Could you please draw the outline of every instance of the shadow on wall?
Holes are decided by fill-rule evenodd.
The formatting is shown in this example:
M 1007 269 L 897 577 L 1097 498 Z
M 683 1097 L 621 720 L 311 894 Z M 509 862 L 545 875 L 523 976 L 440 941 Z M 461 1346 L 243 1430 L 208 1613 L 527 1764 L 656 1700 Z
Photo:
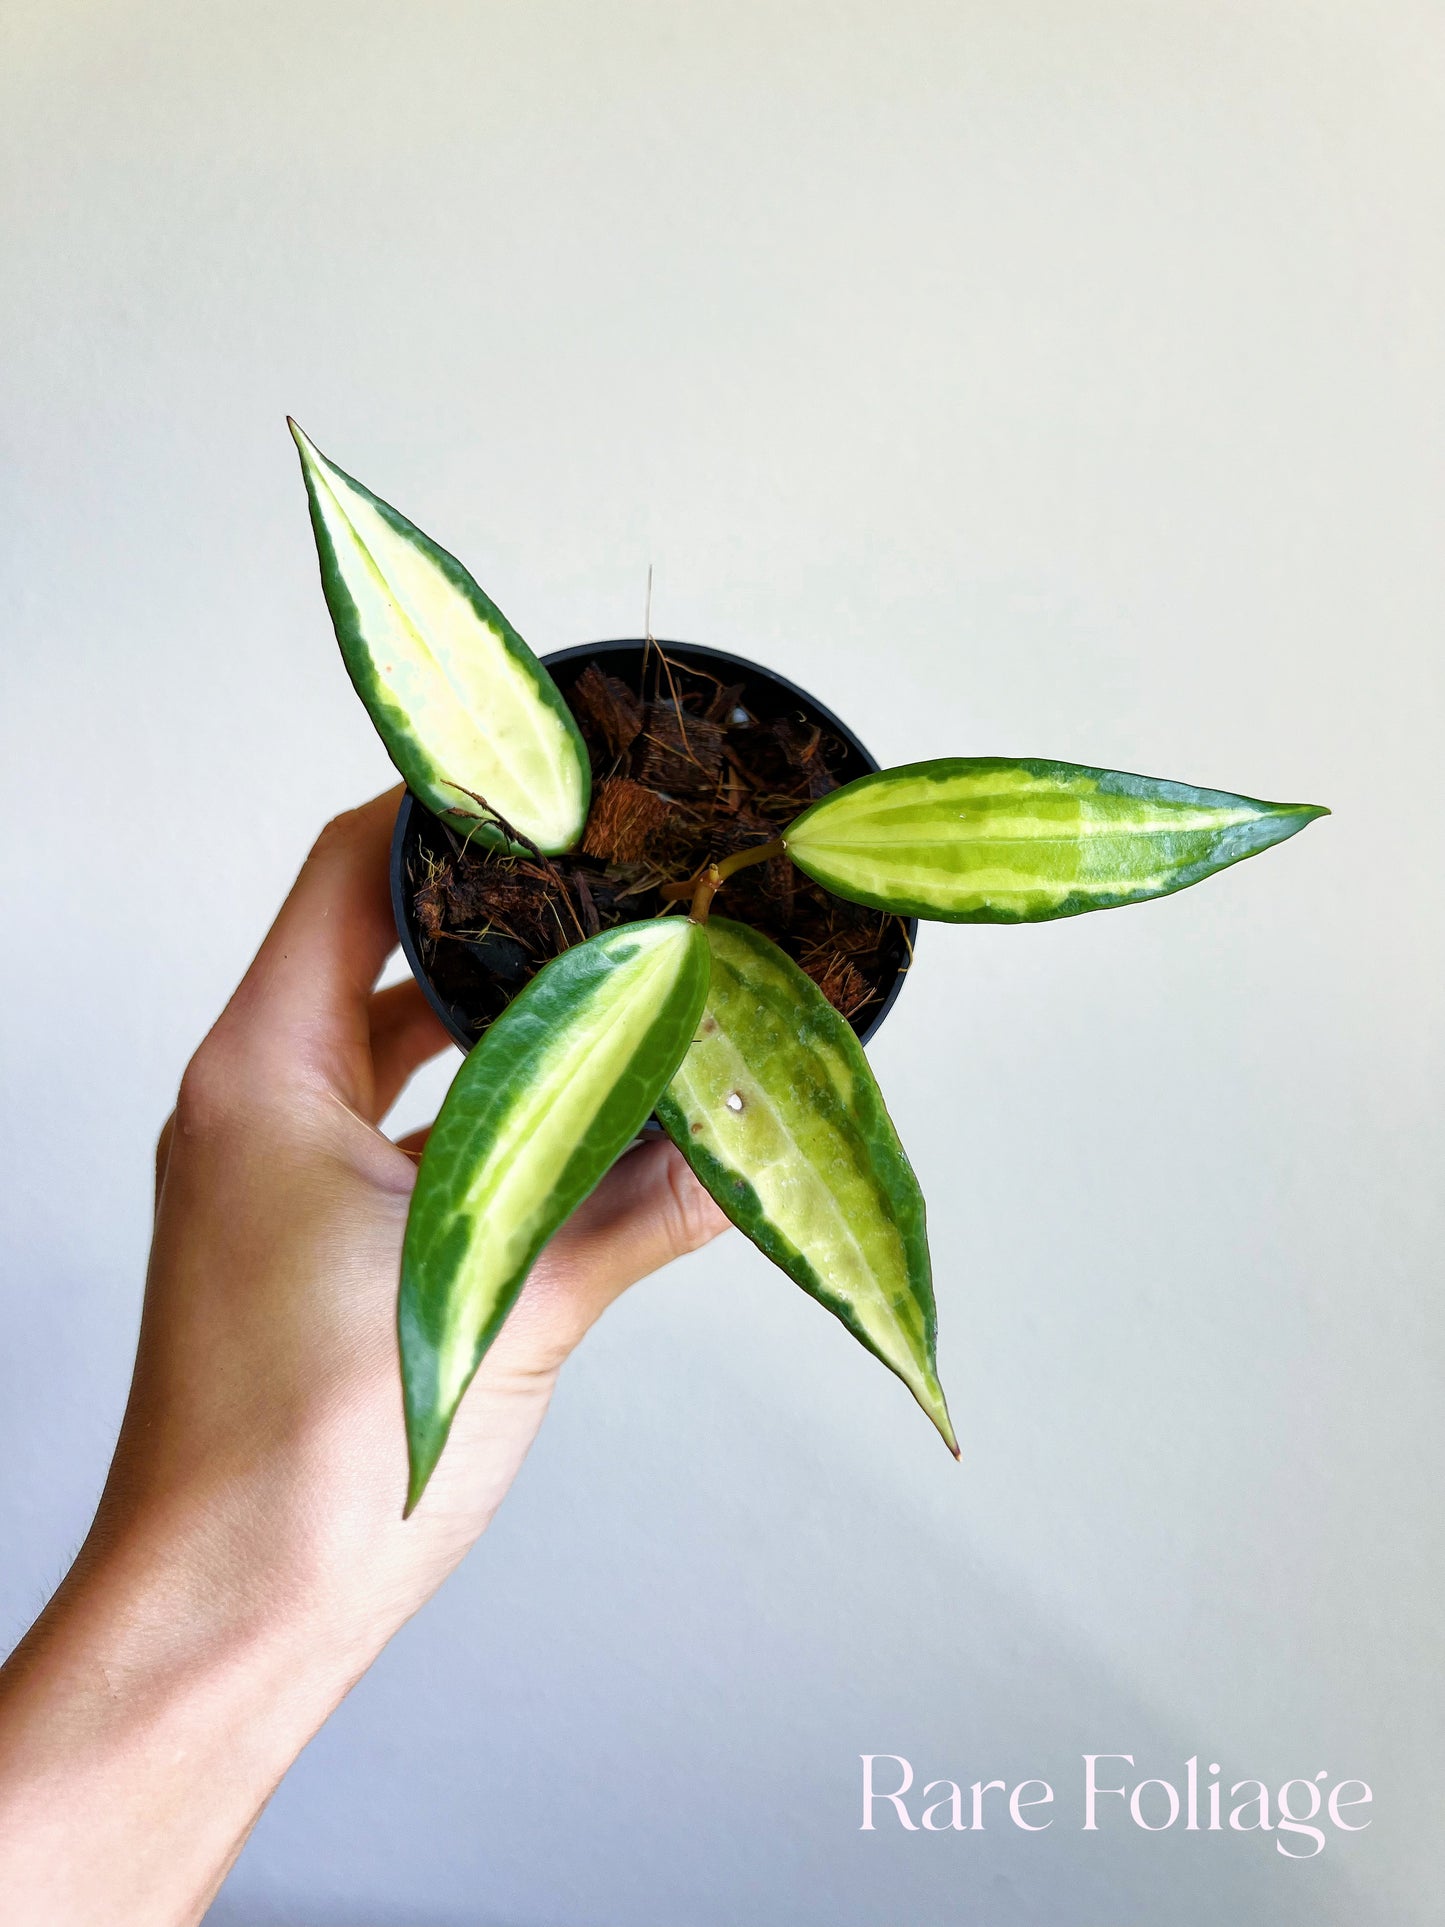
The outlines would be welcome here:
M 484 1916 L 471 1915 L 427 1916 L 389 1911 L 382 1913 L 369 1912 L 319 1913 L 299 1909 L 261 1910 L 247 1904 L 231 1910 L 222 1897 L 205 1916 L 205 1927 L 520 1927 L 520 1923 L 500 1922 Z
M 1186 1733 L 979 1567 L 955 1515 L 921 1522 L 911 1504 L 872 1507 L 857 1489 L 845 1505 L 825 1473 L 798 1510 L 782 1493 L 752 1510 L 750 1544 L 718 1520 L 728 1469 L 714 1467 L 717 1506 L 666 1493 L 666 1543 L 616 1549 L 634 1564 L 631 1586 L 595 1595 L 580 1622 L 573 1591 L 548 1584 L 546 1559 L 521 1532 L 491 1568 L 474 1558 L 396 1641 L 298 1763 L 208 1917 L 208 1927 L 571 1927 L 607 1920 L 639 1927 L 965 1927 L 1094 1927 L 1124 1921 L 1166 1927 L 1402 1927 L 1352 1888 L 1339 1835 L 1304 1866 L 1276 1852 L 1275 1835 L 1139 1832 L 1118 1800 L 1100 1805 L 1101 1831 L 1082 1833 L 1082 1754 L 1132 1751 L 1135 1780 L 1162 1774 L 1178 1782 L 1186 1758 L 1216 1744 L 1216 1735 Z M 995 1803 L 985 1832 L 906 1832 L 881 1805 L 876 1831 L 862 1833 L 860 1748 L 908 1755 L 917 1780 L 954 1780 L 1047 1778 L 1057 1792 L 1052 1829 L 1025 1836 Z M 557 1437 L 584 1414 L 562 1411 L 550 1443 L 560 1465 L 574 1462 L 581 1442 Z M 952 1603 L 947 1616 L 917 1612 L 920 1585 Z M 513 1645 L 499 1668 L 489 1626 L 506 1625 Z M 604 1551 L 576 1544 L 574 1570 L 605 1562 Z M 801 1587 L 815 1603 L 810 1616 L 781 1607 Z M 647 1648 L 636 1640 L 639 1594 L 647 1599 Z M 1228 1779 L 1266 1769 L 1230 1758 Z M 455 1912 L 457 1895 L 476 1895 L 475 1911 Z M 388 1735 L 384 1772 L 375 1751 L 378 1732 Z
M 205 1927 L 520 1927 L 520 1923 L 501 1922 L 484 1916 L 454 1914 L 445 1917 L 388 1911 L 381 1913 L 371 1912 L 317 1913 L 298 1909 L 260 1910 L 250 1905 L 229 1909 L 223 1896 L 205 1916 Z

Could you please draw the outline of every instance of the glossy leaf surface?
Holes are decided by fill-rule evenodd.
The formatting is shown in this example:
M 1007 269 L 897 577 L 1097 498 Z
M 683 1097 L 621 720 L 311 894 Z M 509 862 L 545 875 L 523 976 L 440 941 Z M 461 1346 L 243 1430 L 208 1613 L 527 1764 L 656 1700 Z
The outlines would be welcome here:
M 855 1033 L 806 975 L 771 941 L 750 928 L 716 917 L 705 926 L 712 968 L 707 1002 L 697 1036 L 657 1107 L 658 1115 L 702 1182 L 735 1225 L 903 1380 L 955 1454 L 958 1449 L 935 1367 L 936 1324 L 923 1199 Z
M 507 841 L 483 815 L 476 796 L 545 852 L 567 851 L 580 839 L 590 799 L 590 766 L 580 732 L 547 670 L 461 565 L 397 511 L 328 461 L 293 422 L 292 429 L 301 457 L 326 598 L 347 670 L 397 768 L 417 796 L 468 834 L 498 846 Z
M 1291 836 L 1325 811 L 1311 806 L 1272 803 L 1158 779 L 1050 761 L 955 757 L 870 774 L 830 794 L 804 812 L 784 834 L 788 854 L 807 874 L 837 894 L 880 909 L 937 920 L 1013 923 L 1047 920 L 1128 904 L 1175 892 Z
M 398 1316 L 411 1473 L 408 1511 L 415 1505 L 435 1465 L 462 1395 L 516 1298 L 544 1243 L 595 1186 L 645 1122 L 693 1038 L 706 994 L 710 958 L 702 930 L 687 920 L 670 918 L 620 926 L 567 951 L 547 965 L 495 1021 L 468 1056 L 442 1105 L 422 1160 L 406 1228 Z

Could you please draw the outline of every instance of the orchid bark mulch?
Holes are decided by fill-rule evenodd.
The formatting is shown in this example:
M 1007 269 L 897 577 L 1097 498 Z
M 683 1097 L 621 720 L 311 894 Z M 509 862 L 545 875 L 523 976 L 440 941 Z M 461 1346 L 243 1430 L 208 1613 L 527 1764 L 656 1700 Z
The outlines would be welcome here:
M 597 660 L 586 664 L 566 692 L 588 748 L 594 785 L 588 824 L 580 850 L 558 857 L 512 857 L 485 850 L 440 819 L 441 836 L 413 859 L 414 905 L 428 967 L 440 994 L 471 1017 L 478 1035 L 535 972 L 566 948 L 617 924 L 663 913 L 662 886 L 694 877 L 707 863 L 770 841 L 810 803 L 840 785 L 848 751 L 823 726 L 780 704 L 775 685 L 754 692 L 746 681 L 728 683 L 670 659 L 654 646 L 631 681 Z M 713 905 L 717 913 L 751 925 L 781 945 L 839 1011 L 858 1024 L 885 996 L 910 955 L 902 919 L 833 897 L 781 856 L 729 877 Z

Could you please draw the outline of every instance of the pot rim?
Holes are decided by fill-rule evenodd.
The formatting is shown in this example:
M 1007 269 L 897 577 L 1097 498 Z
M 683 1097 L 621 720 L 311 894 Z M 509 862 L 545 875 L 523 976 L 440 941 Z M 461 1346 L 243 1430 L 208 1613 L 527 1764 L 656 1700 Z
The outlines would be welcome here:
M 646 641 L 678 658 L 728 666 L 765 680 L 800 700 L 867 765 L 866 774 L 878 771 L 881 766 L 855 733 L 809 691 L 769 667 L 735 653 L 705 645 L 658 638 L 635 637 L 586 642 L 550 652 L 539 659 L 546 668 L 642 647 Z M 468 1053 L 476 1040 L 459 1026 L 450 1004 L 439 995 L 425 966 L 409 903 L 405 858 L 413 810 L 423 807 L 408 787 L 399 806 L 390 849 L 390 887 L 394 921 L 404 959 L 430 1005 L 459 1049 Z M 910 972 L 918 928 L 917 918 L 903 918 L 911 963 L 898 971 L 883 999 L 870 1012 L 863 1028 L 856 1030 L 861 1044 L 869 1044 L 895 1003 Z

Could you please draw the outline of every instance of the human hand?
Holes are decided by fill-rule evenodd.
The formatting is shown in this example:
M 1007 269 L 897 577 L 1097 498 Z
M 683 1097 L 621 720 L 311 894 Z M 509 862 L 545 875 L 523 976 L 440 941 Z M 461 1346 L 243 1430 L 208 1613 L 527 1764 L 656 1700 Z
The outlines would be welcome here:
M 415 983 L 372 989 L 394 939 L 385 869 L 396 791 L 328 825 L 244 980 L 192 1061 L 158 1148 L 155 1233 L 132 1393 L 95 1525 L 73 1572 L 0 1684 L 0 1819 L 16 1782 L 16 1734 L 45 1707 L 34 1688 L 52 1683 L 42 1779 L 50 1786 L 48 1866 L 95 1852 L 54 1832 L 80 1785 L 73 1741 L 120 1769 L 132 1825 L 108 1857 L 105 1911 L 36 1911 L 45 1920 L 193 1920 L 288 1761 L 393 1633 L 451 1571 L 491 1518 L 535 1435 L 561 1364 L 599 1314 L 629 1283 L 714 1236 L 726 1223 L 670 1145 L 652 1142 L 627 1154 L 548 1247 L 464 1400 L 443 1459 L 416 1514 L 402 1523 L 408 1472 L 394 1323 L 401 1244 L 419 1143 L 392 1144 L 377 1126 L 414 1071 L 448 1042 Z M 195 1774 L 217 1722 L 252 1716 L 265 1692 L 270 1716 L 217 1762 L 235 1786 L 197 1814 Z M 140 1734 L 178 1718 L 185 1736 L 186 1784 L 136 1765 Z M 56 1655 L 62 1679 L 95 1667 L 113 1690 L 110 1707 L 73 1703 L 56 1725 Z M 143 1855 L 132 1912 L 115 1905 L 116 1877 Z M 6 1895 L 7 1846 L 0 1842 L 0 1896 Z
M 560 1364 L 624 1286 L 712 1237 L 726 1222 L 670 1146 L 649 1143 L 625 1157 L 546 1251 L 465 1401 L 444 1460 L 413 1522 L 401 1523 L 407 1478 L 394 1319 L 402 1236 L 423 1133 L 398 1148 L 376 1128 L 414 1071 L 448 1042 L 416 983 L 371 989 L 394 939 L 385 864 L 397 799 L 394 792 L 328 825 L 242 985 L 189 1066 L 158 1150 L 156 1229 L 134 1387 L 101 1517 L 108 1530 L 159 1506 L 194 1516 L 207 1539 L 244 1553 L 249 1579 L 303 1591 L 363 1661 L 428 1596 L 483 1529 L 514 1476 L 542 1418 Z

